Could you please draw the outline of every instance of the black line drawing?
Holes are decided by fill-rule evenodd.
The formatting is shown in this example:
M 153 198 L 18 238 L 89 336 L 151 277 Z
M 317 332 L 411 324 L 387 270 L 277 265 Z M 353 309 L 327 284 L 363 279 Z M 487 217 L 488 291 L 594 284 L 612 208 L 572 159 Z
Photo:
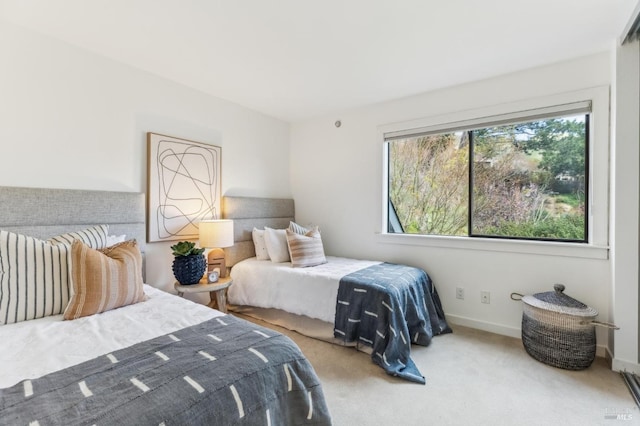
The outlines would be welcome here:
M 220 192 L 220 178 L 221 148 L 213 145 L 204 144 L 152 133 L 148 133 L 148 242 L 156 241 L 198 238 L 198 223 L 204 219 L 219 219 L 221 197 Z

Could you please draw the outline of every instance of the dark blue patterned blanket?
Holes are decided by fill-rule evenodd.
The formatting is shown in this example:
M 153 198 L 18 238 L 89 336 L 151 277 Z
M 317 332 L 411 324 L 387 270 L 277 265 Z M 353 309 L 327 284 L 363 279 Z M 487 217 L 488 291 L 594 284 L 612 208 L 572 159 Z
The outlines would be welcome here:
M 320 383 L 312 367 L 296 345 L 287 336 L 227 315 L 156 338 L 32 380 L 26 380 L 12 387 L 0 390 L 0 424 L 5 425 L 230 425 L 330 425 L 331 421 Z
M 337 300 L 334 336 L 347 342 L 361 344 L 371 347 L 373 351 L 371 355 L 373 362 L 382 367 L 388 374 L 424 384 L 425 379 L 410 357 L 411 343 L 427 346 L 435 335 L 452 332 L 446 321 L 437 291 L 426 272 L 421 269 L 403 265 L 382 263 L 345 275 L 340 281 Z

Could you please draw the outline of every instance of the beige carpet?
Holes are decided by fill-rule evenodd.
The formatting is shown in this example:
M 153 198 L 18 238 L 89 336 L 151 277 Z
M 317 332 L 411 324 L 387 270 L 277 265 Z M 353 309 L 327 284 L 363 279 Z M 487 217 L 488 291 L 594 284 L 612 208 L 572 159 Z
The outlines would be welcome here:
M 412 357 L 427 380 L 427 385 L 414 384 L 389 376 L 380 368 L 372 363 L 368 355 L 355 350 L 315 340 L 285 329 L 245 317 L 247 319 L 277 330 L 291 337 L 300 347 L 314 367 L 322 382 L 325 395 L 335 425 L 565 425 L 640 425 L 640 413 L 621 376 L 609 369 L 604 359 L 598 358 L 590 368 L 575 372 L 550 367 L 531 358 L 524 350 L 520 340 L 458 326 L 453 328 L 455 333 L 436 337 L 428 348 L 413 345 Z

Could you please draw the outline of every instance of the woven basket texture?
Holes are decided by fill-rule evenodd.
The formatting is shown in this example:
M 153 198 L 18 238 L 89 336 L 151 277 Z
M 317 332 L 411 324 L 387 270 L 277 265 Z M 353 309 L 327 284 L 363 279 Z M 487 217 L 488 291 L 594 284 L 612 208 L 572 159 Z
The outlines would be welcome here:
M 525 349 L 533 358 L 546 364 L 556 367 L 569 370 L 581 370 L 590 366 L 595 358 L 596 346 L 595 326 L 583 317 L 570 315 L 542 309 L 524 304 L 523 308 L 522 331 L 522 338 Z

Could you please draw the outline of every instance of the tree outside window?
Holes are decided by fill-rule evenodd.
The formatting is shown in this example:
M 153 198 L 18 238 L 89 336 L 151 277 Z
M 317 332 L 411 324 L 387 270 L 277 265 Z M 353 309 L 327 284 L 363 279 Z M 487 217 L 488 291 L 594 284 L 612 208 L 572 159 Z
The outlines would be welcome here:
M 389 215 L 396 214 L 403 233 L 455 236 L 466 236 L 587 242 L 587 232 L 588 132 L 589 114 L 582 114 L 541 119 L 495 126 L 418 135 L 387 141 L 389 174 L 388 191 L 390 204 Z M 399 232 L 390 227 L 389 232 Z

